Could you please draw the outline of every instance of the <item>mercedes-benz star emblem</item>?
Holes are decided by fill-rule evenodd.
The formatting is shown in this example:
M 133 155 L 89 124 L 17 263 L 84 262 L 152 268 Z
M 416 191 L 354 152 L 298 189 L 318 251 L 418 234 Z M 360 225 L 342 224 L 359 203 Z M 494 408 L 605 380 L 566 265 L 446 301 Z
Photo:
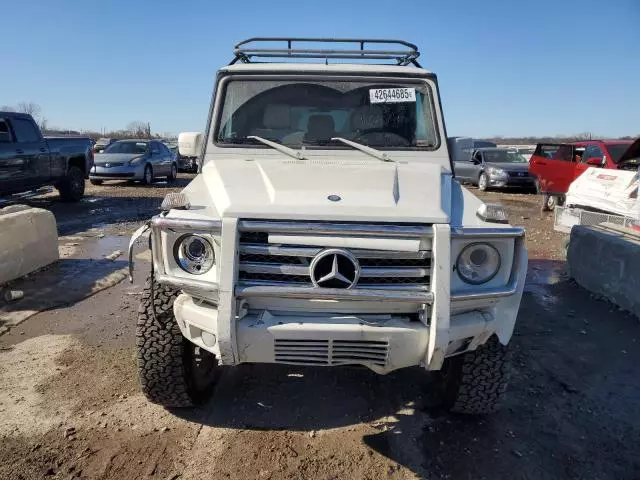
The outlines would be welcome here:
M 360 266 L 357 259 L 353 255 L 347 251 L 339 249 L 328 249 L 319 253 L 312 261 L 310 267 L 310 277 L 315 287 L 348 289 L 355 286 L 360 276 Z

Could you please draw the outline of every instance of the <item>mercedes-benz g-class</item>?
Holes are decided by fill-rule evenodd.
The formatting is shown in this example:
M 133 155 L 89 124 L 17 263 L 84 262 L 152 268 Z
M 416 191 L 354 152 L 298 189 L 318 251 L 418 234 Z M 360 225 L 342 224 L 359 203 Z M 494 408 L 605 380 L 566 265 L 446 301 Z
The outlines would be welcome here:
M 403 41 L 325 39 L 255 38 L 237 44 L 232 62 L 218 72 L 202 147 L 200 172 L 182 192 L 166 196 L 161 213 L 135 233 L 129 250 L 141 234 L 149 230 L 153 269 L 138 312 L 137 343 L 140 379 L 144 393 L 153 402 L 172 407 L 190 406 L 207 400 L 222 369 L 243 363 L 271 363 L 330 367 L 360 365 L 382 374 L 413 365 L 439 373 L 446 406 L 457 412 L 484 413 L 495 410 L 505 390 L 507 378 L 506 354 L 521 300 L 527 265 L 523 229 L 509 226 L 502 206 L 483 203 L 455 181 L 436 76 L 419 66 L 417 46 Z M 319 48 L 308 47 L 312 40 L 321 44 Z

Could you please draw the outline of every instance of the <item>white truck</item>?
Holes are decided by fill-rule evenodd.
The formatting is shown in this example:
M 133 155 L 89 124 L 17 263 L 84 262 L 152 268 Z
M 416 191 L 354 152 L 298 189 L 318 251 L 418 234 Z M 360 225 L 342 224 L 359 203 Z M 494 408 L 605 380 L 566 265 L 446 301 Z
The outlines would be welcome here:
M 404 367 L 419 366 L 440 376 L 445 406 L 454 411 L 479 415 L 496 410 L 505 391 L 508 371 L 506 357 L 523 291 L 528 261 L 523 229 L 510 226 L 501 206 L 482 203 L 454 179 L 436 76 L 418 65 L 418 47 L 402 40 L 255 38 L 236 44 L 233 61 L 218 72 L 201 154 L 202 170 L 182 192 L 166 196 L 161 212 L 133 235 L 128 257 L 138 236 L 149 232 L 153 266 L 139 311 L 137 334 L 138 366 L 143 391 L 150 401 L 169 407 L 189 407 L 207 400 L 222 370 L 243 363 L 270 363 L 331 367 L 357 365 L 385 374 Z M 306 47 L 295 48 L 302 39 Z

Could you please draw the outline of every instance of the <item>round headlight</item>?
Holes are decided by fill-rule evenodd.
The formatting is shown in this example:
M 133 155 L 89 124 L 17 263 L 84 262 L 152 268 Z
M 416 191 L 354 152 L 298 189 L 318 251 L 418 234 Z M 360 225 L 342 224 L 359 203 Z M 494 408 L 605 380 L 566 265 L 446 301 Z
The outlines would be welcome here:
M 501 264 L 501 257 L 497 249 L 492 245 L 485 243 L 473 243 L 464 247 L 457 258 L 456 264 L 456 268 L 460 277 L 464 282 L 475 285 L 485 283 L 489 281 L 496 275 L 500 268 Z
M 203 237 L 196 235 L 187 235 L 179 239 L 176 243 L 175 254 L 176 260 L 180 267 L 187 272 L 196 275 L 200 275 L 205 273 L 211 269 L 215 262 L 215 257 L 213 248 L 209 241 Z

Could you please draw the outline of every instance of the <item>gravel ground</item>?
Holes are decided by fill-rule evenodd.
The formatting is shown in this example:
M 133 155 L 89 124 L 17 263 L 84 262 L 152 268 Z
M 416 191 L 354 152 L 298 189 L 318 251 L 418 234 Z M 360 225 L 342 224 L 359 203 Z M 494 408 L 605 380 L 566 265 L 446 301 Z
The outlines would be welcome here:
M 431 376 L 415 368 L 380 377 L 364 369 L 310 369 L 281 366 L 245 365 L 226 371 L 212 400 L 205 407 L 190 411 L 168 411 L 147 402 L 139 392 L 133 348 L 136 311 L 146 266 L 141 261 L 135 284 L 123 282 L 72 305 L 39 313 L 0 338 L 0 479 L 70 478 L 253 479 L 380 479 L 442 478 L 453 479 L 635 479 L 640 478 L 640 375 L 640 321 L 593 297 L 564 277 L 563 236 L 552 231 L 553 215 L 540 212 L 539 198 L 523 193 L 481 193 L 486 201 L 499 201 L 508 207 L 513 223 L 526 226 L 530 258 L 529 276 L 512 346 L 513 362 L 510 395 L 502 412 L 485 418 L 460 417 L 441 412 Z M 63 205 L 50 196 L 29 201 L 53 209 L 65 234 L 98 228 L 108 232 L 134 229 L 137 219 L 151 215 L 170 186 L 161 185 L 151 188 L 119 184 L 88 188 L 88 198 L 76 206 Z
M 68 235 L 86 230 L 88 227 L 122 223 L 146 219 L 157 213 L 162 200 L 167 193 L 180 190 L 196 175 L 180 173 L 177 179 L 173 182 L 160 181 L 148 186 L 122 181 L 108 181 L 99 187 L 86 182 L 84 199 L 77 203 L 60 203 L 57 191 L 54 189 L 49 193 L 30 198 L 24 201 L 19 198 L 12 199 L 11 202 L 20 203 L 26 203 L 35 207 L 47 208 L 55 214 L 60 235 Z

